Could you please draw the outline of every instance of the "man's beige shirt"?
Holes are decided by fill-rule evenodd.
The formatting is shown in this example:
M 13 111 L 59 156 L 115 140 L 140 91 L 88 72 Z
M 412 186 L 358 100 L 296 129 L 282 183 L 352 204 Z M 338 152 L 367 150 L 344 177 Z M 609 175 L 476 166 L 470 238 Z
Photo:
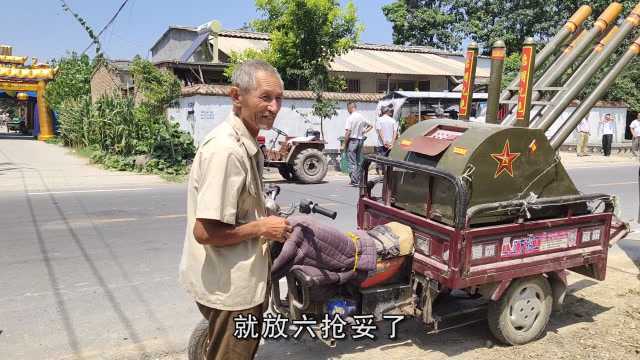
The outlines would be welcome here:
M 212 308 L 231 311 L 251 308 L 264 302 L 269 268 L 267 247 L 262 239 L 251 239 L 232 246 L 220 247 L 199 244 L 194 238 L 193 231 L 196 218 L 217 220 L 232 225 L 241 225 L 265 216 L 264 201 L 261 178 L 263 163 L 262 153 L 259 149 L 256 139 L 252 137 L 240 119 L 231 113 L 226 120 L 207 135 L 198 150 L 193 162 L 188 185 L 187 226 L 182 258 L 180 266 L 180 281 L 197 302 Z

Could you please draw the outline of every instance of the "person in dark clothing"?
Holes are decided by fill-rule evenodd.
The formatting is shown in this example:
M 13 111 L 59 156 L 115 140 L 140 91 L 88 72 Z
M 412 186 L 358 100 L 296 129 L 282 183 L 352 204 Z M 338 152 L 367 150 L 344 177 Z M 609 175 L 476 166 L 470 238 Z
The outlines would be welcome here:
M 600 121 L 600 126 L 602 137 L 602 144 L 604 156 L 610 156 L 611 152 L 611 148 L 614 134 L 615 134 L 615 122 L 610 114 L 606 114 L 604 118 Z

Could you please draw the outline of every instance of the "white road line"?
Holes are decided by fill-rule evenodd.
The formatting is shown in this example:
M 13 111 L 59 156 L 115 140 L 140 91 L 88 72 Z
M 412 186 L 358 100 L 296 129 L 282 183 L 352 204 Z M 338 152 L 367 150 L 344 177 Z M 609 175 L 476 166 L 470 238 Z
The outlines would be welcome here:
M 602 186 L 619 185 L 623 185 L 638 184 L 637 180 L 636 182 L 628 182 L 612 183 L 594 184 L 589 184 L 585 186 L 594 187 Z
M 29 195 L 37 195 L 60 194 L 78 193 L 111 192 L 115 192 L 138 191 L 151 190 L 154 188 L 130 188 L 126 189 L 103 189 L 81 190 L 60 191 L 42 192 L 34 192 L 26 193 Z
M 171 215 L 158 215 L 153 218 L 162 219 L 179 218 L 186 217 L 186 214 L 175 214 Z
M 106 223 L 125 222 L 136 221 L 140 219 L 134 218 L 115 218 L 113 219 L 97 219 L 92 221 L 95 223 Z

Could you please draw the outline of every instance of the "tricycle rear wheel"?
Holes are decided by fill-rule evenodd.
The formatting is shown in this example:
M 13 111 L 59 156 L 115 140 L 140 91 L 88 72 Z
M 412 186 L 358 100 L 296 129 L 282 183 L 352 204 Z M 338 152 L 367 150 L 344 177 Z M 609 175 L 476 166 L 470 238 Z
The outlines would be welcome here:
M 506 344 L 515 345 L 525 344 L 538 338 L 543 334 L 548 323 L 552 309 L 552 294 L 550 284 L 544 276 L 537 276 L 520 279 L 513 281 L 503 296 L 497 301 L 489 302 L 488 317 L 489 327 L 494 336 L 500 341 Z

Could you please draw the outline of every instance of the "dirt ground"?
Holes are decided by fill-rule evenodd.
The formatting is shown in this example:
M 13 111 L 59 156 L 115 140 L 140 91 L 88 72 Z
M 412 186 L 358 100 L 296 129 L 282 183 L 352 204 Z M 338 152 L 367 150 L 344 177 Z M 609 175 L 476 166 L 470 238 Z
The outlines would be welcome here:
M 259 354 L 259 359 L 378 359 L 392 360 L 457 358 L 486 360 L 509 359 L 640 359 L 640 276 L 638 272 L 640 264 L 634 264 L 624 253 L 610 254 L 606 281 L 598 282 L 571 272 L 569 293 L 566 298 L 563 311 L 553 314 L 546 334 L 539 340 L 523 346 L 511 347 L 496 344 L 485 322 L 479 323 L 433 335 L 425 334 L 420 326 L 408 320 L 401 324 L 398 340 L 394 341 L 379 339 L 375 341 L 347 341 L 330 350 L 318 343 L 296 344 L 285 342 L 265 343 Z M 387 336 L 388 332 L 380 330 L 379 334 Z
M 382 327 L 376 332 L 379 339 L 359 341 L 349 340 L 339 341 L 335 348 L 330 348 L 319 341 L 305 338 L 299 341 L 268 341 L 262 344 L 256 359 L 261 360 L 299 359 L 310 360 L 330 359 L 367 360 L 379 359 L 390 360 L 478 359 L 482 360 L 517 359 L 640 359 L 640 262 L 633 262 L 622 252 L 609 255 L 606 281 L 601 282 L 573 273 L 569 276 L 570 286 L 563 310 L 552 314 L 546 333 L 541 339 L 523 346 L 506 346 L 496 343 L 485 321 L 435 334 L 426 334 L 423 327 L 411 319 L 404 320 L 398 327 L 398 338 L 394 340 L 386 339 L 390 329 Z M 187 360 L 186 354 L 159 354 L 139 355 L 120 353 L 114 357 L 102 354 L 99 359 L 136 359 Z

